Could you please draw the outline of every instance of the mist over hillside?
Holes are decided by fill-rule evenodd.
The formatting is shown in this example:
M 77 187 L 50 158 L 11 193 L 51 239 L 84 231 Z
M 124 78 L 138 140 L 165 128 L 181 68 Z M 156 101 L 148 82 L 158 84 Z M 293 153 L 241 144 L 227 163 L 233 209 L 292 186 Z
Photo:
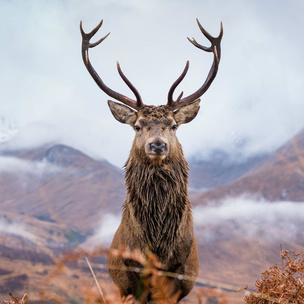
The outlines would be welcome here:
M 125 193 L 124 183 L 121 171 L 108 163 L 97 161 L 74 149 L 63 145 L 47 146 L 32 150 L 6 151 L 0 158 L 1 173 L 0 178 L 0 186 L 3 190 L 1 195 L 0 210 L 29 215 L 39 219 L 64 222 L 67 227 L 85 234 L 94 229 L 95 223 L 99 221 L 102 214 L 108 211 L 119 212 Z
M 269 201 L 291 201 L 304 202 L 304 151 L 304 132 L 303 130 L 273 153 L 260 165 L 245 173 L 242 177 L 237 179 L 229 184 L 220 186 L 216 189 L 204 192 L 192 197 L 193 204 L 197 204 L 208 203 L 212 202 L 216 203 L 228 197 L 236 197 L 241 195 L 245 195 Z

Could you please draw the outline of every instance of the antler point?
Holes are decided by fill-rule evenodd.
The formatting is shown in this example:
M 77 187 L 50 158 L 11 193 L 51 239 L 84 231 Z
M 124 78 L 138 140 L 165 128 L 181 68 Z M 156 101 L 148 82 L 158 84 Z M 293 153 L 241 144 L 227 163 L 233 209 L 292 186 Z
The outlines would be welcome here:
M 82 23 L 82 21 L 80 21 L 80 29 L 82 36 L 85 34 L 83 30 Z
M 220 31 L 219 38 L 222 38 L 223 34 L 223 25 L 222 20 L 220 26 Z

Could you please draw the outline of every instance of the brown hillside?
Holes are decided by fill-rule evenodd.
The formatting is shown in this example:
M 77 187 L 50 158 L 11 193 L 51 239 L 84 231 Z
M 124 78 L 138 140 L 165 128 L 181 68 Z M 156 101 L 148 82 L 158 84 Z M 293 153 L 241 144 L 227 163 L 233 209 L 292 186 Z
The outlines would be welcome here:
M 296 136 L 273 154 L 267 161 L 258 167 L 250 171 L 242 177 L 234 182 L 203 193 L 192 197 L 192 201 L 194 205 L 203 204 L 212 201 L 219 201 L 227 197 L 236 197 L 242 195 L 248 195 L 263 198 L 269 201 L 281 201 L 285 200 L 294 201 L 304 201 L 304 130 Z
M 189 184 L 189 189 L 190 193 L 200 193 L 200 192 L 216 188 L 233 182 L 241 177 L 251 170 L 259 166 L 267 160 L 269 156 L 265 154 L 236 160 L 232 158 L 232 156 L 224 152 L 216 151 L 206 160 L 202 160 L 190 159 L 189 162 L 190 169 Z
M 74 149 L 61 145 L 57 145 L 49 148 L 41 148 L 37 150 L 6 154 L 6 157 L 11 157 L 18 160 L 25 160 L 27 165 L 31 169 L 21 170 L 9 170 L 0 172 L 0 211 L 11 212 L 23 214 L 47 221 L 60 223 L 64 223 L 68 228 L 77 231 L 83 235 L 92 232 L 100 221 L 103 214 L 107 212 L 118 212 L 121 208 L 125 195 L 125 188 L 121 171 L 105 162 L 95 160 Z

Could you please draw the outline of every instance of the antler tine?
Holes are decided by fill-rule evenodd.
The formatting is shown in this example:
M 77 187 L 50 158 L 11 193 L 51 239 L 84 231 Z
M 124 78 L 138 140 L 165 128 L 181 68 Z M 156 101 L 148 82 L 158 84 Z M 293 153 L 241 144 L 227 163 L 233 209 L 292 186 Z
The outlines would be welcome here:
M 141 108 L 144 105 L 141 98 L 139 93 L 127 78 L 122 72 L 118 65 L 118 71 L 120 75 L 124 81 L 132 91 L 135 95 L 136 101 L 117 92 L 108 87 L 102 80 L 97 73 L 91 64 L 88 53 L 88 49 L 96 46 L 100 44 L 104 40 L 108 37 L 109 33 L 94 43 L 90 43 L 90 39 L 94 36 L 103 24 L 103 20 L 89 33 L 85 33 L 82 27 L 82 22 L 80 22 L 80 29 L 82 37 L 82 55 L 85 66 L 96 83 L 100 88 L 102 90 L 108 95 L 121 102 L 137 110 Z
M 119 74 L 123 80 L 132 91 L 134 94 L 137 100 L 137 107 L 139 108 L 143 106 L 144 105 L 142 101 L 141 97 L 138 91 L 129 80 L 124 74 L 121 69 L 118 61 L 117 64 L 117 69 Z
M 83 38 L 85 38 L 89 40 L 91 38 L 95 35 L 102 25 L 103 24 L 103 20 L 101 20 L 101 21 L 91 32 L 87 33 L 84 32 L 82 26 L 82 21 L 80 21 L 80 27 L 81 33 Z
M 187 38 L 192 44 L 198 48 L 199 48 L 207 52 L 212 52 L 212 48 L 210 47 L 206 47 L 199 44 L 194 38 L 190 39 L 188 36 Z
M 203 28 L 198 19 L 196 19 L 199 27 L 204 36 L 211 42 L 211 47 L 206 47 L 200 44 L 193 38 L 192 39 L 188 38 L 188 39 L 193 45 L 202 50 L 208 52 L 212 52 L 214 55 L 214 60 L 210 70 L 206 79 L 202 86 L 198 90 L 192 94 L 188 96 L 183 98 L 178 102 L 172 100 L 172 95 L 173 93 L 172 88 L 174 90 L 183 78 L 180 81 L 180 76 L 178 79 L 172 86 L 169 92 L 168 97 L 168 105 L 172 107 L 174 111 L 184 105 L 192 103 L 205 93 L 208 89 L 216 76 L 221 56 L 221 48 L 220 46 L 223 35 L 223 27 L 221 22 L 220 34 L 216 37 L 211 36 L 207 31 Z M 171 96 L 171 100 L 169 100 L 169 96 Z
M 207 52 L 214 52 L 214 47 L 215 45 L 217 50 L 218 48 L 220 51 L 220 45 L 223 34 L 223 30 L 222 21 L 221 24 L 220 33 L 217 38 L 212 36 L 203 28 L 198 19 L 196 19 L 199 27 L 201 31 L 204 35 L 211 43 L 212 44 L 210 47 L 206 47 L 199 44 L 194 38 L 190 39 L 188 37 L 188 39 L 192 44 L 198 48 L 203 50 Z M 218 54 L 218 49 L 217 52 Z M 220 55 L 219 53 L 218 55 Z
M 214 41 L 218 40 L 221 41 L 223 34 L 223 30 L 222 21 L 221 24 L 220 35 L 219 33 L 218 37 L 214 37 L 209 34 L 203 27 L 200 23 L 198 19 L 196 19 L 199 27 L 201 31 L 205 36 L 211 43 Z
M 170 89 L 168 95 L 168 101 L 167 105 L 171 107 L 175 107 L 173 106 L 178 103 L 181 99 L 183 95 L 183 92 L 179 95 L 176 101 L 173 100 L 173 94 L 176 88 L 184 78 L 188 71 L 189 67 L 189 60 L 188 62 L 187 60 L 186 65 L 182 73 L 178 78 L 173 84 Z

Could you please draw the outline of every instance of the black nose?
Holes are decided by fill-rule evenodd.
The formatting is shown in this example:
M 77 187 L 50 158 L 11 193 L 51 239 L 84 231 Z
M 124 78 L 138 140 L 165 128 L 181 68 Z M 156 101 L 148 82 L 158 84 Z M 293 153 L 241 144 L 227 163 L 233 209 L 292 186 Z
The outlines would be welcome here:
M 152 151 L 157 154 L 159 154 L 163 153 L 166 149 L 166 143 L 162 142 L 154 142 L 156 143 L 151 143 L 150 146 L 151 151 Z

